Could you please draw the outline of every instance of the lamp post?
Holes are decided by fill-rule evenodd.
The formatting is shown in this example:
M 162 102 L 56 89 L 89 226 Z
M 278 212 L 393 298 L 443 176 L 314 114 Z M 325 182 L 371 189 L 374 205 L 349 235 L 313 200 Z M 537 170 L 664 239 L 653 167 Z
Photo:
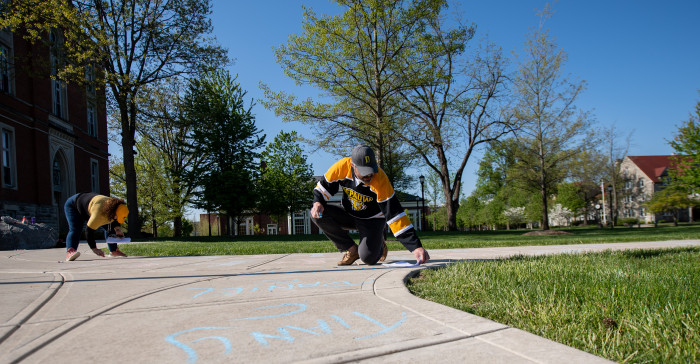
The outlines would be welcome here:
M 424 217 L 425 211 L 424 190 L 424 185 L 425 177 L 422 175 L 418 177 L 421 185 L 421 198 L 422 202 L 421 219 L 421 231 L 424 231 L 425 218 Z
M 600 187 L 602 195 L 602 219 L 603 225 L 607 225 L 606 205 L 605 196 L 605 192 L 604 183 L 601 179 L 601 183 Z
M 610 225 L 611 229 L 613 229 L 615 221 L 614 220 L 613 201 L 613 197 L 612 192 L 613 188 L 612 185 L 608 185 L 607 187 L 609 203 L 610 208 L 609 209 L 610 213 L 609 214 Z

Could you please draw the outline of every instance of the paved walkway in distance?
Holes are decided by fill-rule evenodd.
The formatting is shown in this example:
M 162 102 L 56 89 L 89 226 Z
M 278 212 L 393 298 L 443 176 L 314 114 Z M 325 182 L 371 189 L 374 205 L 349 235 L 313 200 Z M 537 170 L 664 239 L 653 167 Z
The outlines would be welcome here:
M 386 363 L 594 363 L 607 361 L 592 355 L 495 322 L 414 297 L 405 289 L 404 280 L 417 269 L 359 265 L 336 267 L 340 253 L 233 256 L 99 258 L 91 253 L 86 244 L 81 244 L 81 257 L 73 262 L 64 262 L 65 249 L 0 251 L 0 363 L 283 363 L 335 363 L 368 361 Z M 433 250 L 428 267 L 465 259 L 492 259 L 520 254 L 533 255 L 626 249 L 700 246 L 700 240 L 657 242 Z M 391 251 L 386 261 L 412 260 L 412 253 Z

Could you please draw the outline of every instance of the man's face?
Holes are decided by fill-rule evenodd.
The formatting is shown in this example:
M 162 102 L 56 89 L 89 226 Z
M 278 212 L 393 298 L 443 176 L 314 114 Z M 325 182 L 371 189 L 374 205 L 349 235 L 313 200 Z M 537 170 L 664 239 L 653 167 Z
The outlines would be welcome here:
M 355 165 L 353 163 L 353 170 L 356 177 L 357 178 L 361 180 L 364 184 L 366 184 L 370 183 L 371 179 L 372 179 L 374 174 L 370 174 L 363 176 L 359 174 Z

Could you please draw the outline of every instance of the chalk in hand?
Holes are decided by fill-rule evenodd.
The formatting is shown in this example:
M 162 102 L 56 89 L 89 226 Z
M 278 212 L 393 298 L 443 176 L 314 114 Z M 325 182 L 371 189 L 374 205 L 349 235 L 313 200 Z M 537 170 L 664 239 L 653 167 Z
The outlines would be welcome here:
M 108 236 L 106 240 L 107 243 L 128 243 L 132 240 L 130 238 L 126 237 L 121 238 L 114 236 Z

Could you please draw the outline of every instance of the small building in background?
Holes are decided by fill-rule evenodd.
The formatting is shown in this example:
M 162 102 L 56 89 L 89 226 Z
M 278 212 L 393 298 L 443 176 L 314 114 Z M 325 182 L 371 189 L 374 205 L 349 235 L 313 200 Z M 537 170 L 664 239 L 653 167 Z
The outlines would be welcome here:
M 311 220 L 310 210 L 312 203 L 312 197 L 310 193 L 309 200 L 309 208 L 279 217 L 260 214 L 252 214 L 241 217 L 238 226 L 233 235 L 290 235 L 321 234 L 318 228 Z M 420 197 L 397 191 L 398 198 L 415 228 L 419 231 L 423 231 L 423 202 Z M 200 214 L 199 226 L 195 230 L 196 235 L 207 236 L 211 227 L 212 235 L 228 235 L 226 220 L 228 216 L 212 213 L 210 214 Z M 330 199 L 327 203 L 341 206 L 342 192 L 339 192 Z M 228 224 L 232 227 L 236 225 L 235 219 L 230 219 Z M 317 180 L 323 177 L 317 175 Z
M 655 214 L 647 210 L 642 204 L 651 199 L 653 195 L 665 187 L 669 176 L 669 170 L 673 165 L 673 155 L 658 155 L 656 156 L 627 156 L 621 161 L 620 169 L 624 183 L 618 203 L 618 216 L 622 218 L 636 218 L 642 223 L 650 223 L 666 221 L 673 221 L 672 213 Z M 693 216 L 698 217 L 698 209 L 684 209 L 679 212 L 679 221 L 691 221 Z

